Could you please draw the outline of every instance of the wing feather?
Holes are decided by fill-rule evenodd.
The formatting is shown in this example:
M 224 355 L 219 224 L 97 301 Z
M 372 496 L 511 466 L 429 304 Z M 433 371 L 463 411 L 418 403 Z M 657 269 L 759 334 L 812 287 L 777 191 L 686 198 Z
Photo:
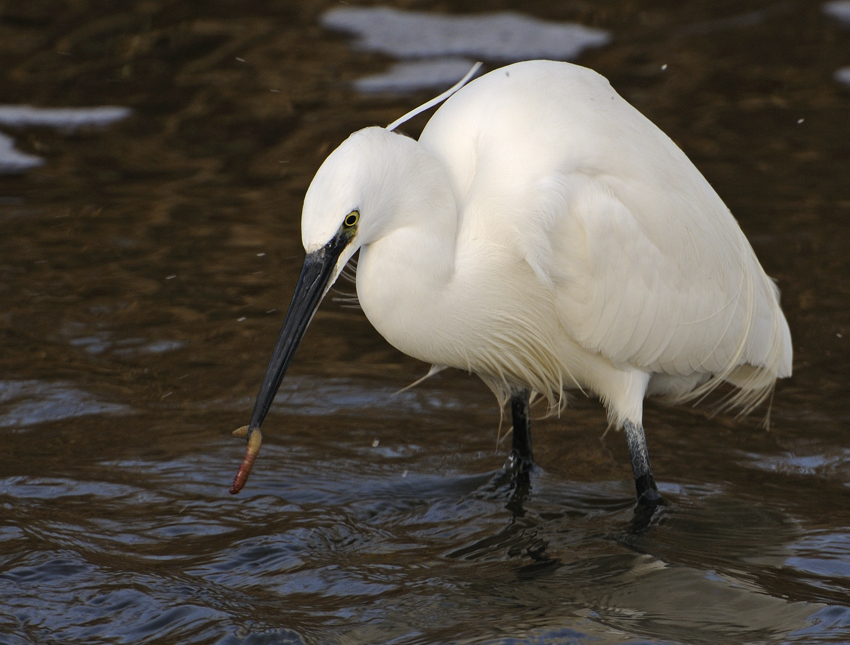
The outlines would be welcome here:
M 567 334 L 587 350 L 604 355 L 611 361 L 661 375 L 691 379 L 694 397 L 714 385 L 705 375 L 715 375 L 745 388 L 737 401 L 746 407 L 767 394 L 776 377 L 791 375 L 791 335 L 778 303 L 778 290 L 764 272 L 734 217 L 685 154 L 659 129 L 613 91 L 606 79 L 589 70 L 567 64 L 538 61 L 517 64 L 480 78 L 448 100 L 429 123 L 419 140 L 445 162 L 462 215 L 458 226 L 470 239 L 481 236 L 511 248 L 530 265 L 538 279 L 551 289 L 560 322 Z

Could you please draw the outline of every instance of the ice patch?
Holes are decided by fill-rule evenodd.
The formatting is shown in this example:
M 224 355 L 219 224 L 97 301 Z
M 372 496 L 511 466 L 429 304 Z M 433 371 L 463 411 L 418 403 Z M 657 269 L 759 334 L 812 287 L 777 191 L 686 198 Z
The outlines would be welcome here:
M 850 0 L 841 0 L 826 3 L 823 7 L 824 13 L 839 20 L 844 23 L 850 25 Z M 837 70 L 833 75 L 836 81 L 845 85 L 850 85 L 850 67 L 845 67 Z
M 44 160 L 37 156 L 27 154 L 19 151 L 14 148 L 14 141 L 12 138 L 0 133 L 0 174 L 18 174 L 43 164 Z
M 0 126 L 14 127 L 18 128 L 27 127 L 51 127 L 64 130 L 74 130 L 81 127 L 103 127 L 128 117 L 132 111 L 128 108 L 111 106 L 87 108 L 40 108 L 23 105 L 21 106 L 0 106 Z
M 357 35 L 356 48 L 403 58 L 447 56 L 468 56 L 501 62 L 509 62 L 540 58 L 563 60 L 575 58 L 586 47 L 606 45 L 611 39 L 607 32 L 575 24 L 547 22 L 512 12 L 505 12 L 475 15 L 447 15 L 406 11 L 384 7 L 364 8 L 334 8 L 322 15 L 321 22 L 327 28 Z
M 475 62 L 471 60 L 460 58 L 448 58 L 442 59 L 395 63 L 386 73 L 364 77 L 354 82 L 355 89 L 363 93 L 386 92 L 406 93 L 422 89 L 442 88 L 451 85 L 467 73 Z
M 840 0 L 838 1 L 828 2 L 823 7 L 824 13 L 830 16 L 838 19 L 843 22 L 850 23 L 850 0 Z
M 504 63 L 541 58 L 555 60 L 574 60 L 585 48 L 606 45 L 611 39 L 608 32 L 576 24 L 549 22 L 511 12 L 470 15 L 448 15 L 400 10 L 386 7 L 342 7 L 325 12 L 320 19 L 325 28 L 355 35 L 354 49 L 385 54 L 403 59 L 426 59 L 396 64 L 387 73 L 366 77 L 355 82 L 355 87 L 362 92 L 404 92 L 450 85 L 461 77 L 476 59 Z
M 0 106 L 0 127 L 20 128 L 27 127 L 51 127 L 66 131 L 73 131 L 81 127 L 104 127 L 129 116 L 132 111 L 128 108 L 111 106 L 88 108 L 39 108 L 23 105 L 25 106 Z M 14 140 L 0 132 L 0 174 L 19 174 L 43 164 L 45 159 L 18 151 L 14 147 Z

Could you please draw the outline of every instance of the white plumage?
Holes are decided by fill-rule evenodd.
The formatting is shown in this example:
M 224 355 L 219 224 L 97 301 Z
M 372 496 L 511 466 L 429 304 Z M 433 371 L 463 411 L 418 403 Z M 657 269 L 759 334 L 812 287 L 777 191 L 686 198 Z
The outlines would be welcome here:
M 308 252 L 326 244 L 350 210 L 362 213 L 357 236 L 338 261 L 337 270 L 360 248 L 356 287 L 363 311 L 379 332 L 399 350 L 430 363 L 473 371 L 505 401 L 510 386 L 528 386 L 557 404 L 564 388 L 580 387 L 600 395 L 618 426 L 628 419 L 640 425 L 644 393 L 671 394 L 681 399 L 725 379 L 741 387 L 736 401 L 748 408 L 764 399 L 776 378 L 791 375 L 791 335 L 778 303 L 778 293 L 728 209 L 695 167 L 669 138 L 612 90 L 606 79 L 588 69 L 566 63 L 534 61 L 504 67 L 475 80 L 455 94 L 435 113 L 417 141 L 380 128 L 368 128 L 352 135 L 322 164 L 306 196 L 302 221 L 303 243 Z
M 528 391 L 539 392 L 560 410 L 565 390 L 576 388 L 599 395 L 607 407 L 611 424 L 625 427 L 639 500 L 651 505 L 659 503 L 642 428 L 643 399 L 648 394 L 664 394 L 677 401 L 700 396 L 725 380 L 740 388 L 728 402 L 749 411 L 769 394 L 777 377 L 791 376 L 791 336 L 778 302 L 778 293 L 729 210 L 681 150 L 662 132 L 614 92 L 607 80 L 591 70 L 565 63 L 533 60 L 498 69 L 462 87 L 438 109 L 417 140 L 374 126 L 354 133 L 325 160 L 306 194 L 302 218 L 302 241 L 308 256 L 254 408 L 248 436 L 260 426 L 313 313 L 352 255 L 360 249 L 356 283 L 361 308 L 378 331 L 400 351 L 437 366 L 451 366 L 479 374 L 504 404 L 510 398 L 515 430 L 510 467 L 531 467 L 531 443 L 527 419 Z M 258 433 L 235 482 L 232 493 L 241 488 L 260 445 Z

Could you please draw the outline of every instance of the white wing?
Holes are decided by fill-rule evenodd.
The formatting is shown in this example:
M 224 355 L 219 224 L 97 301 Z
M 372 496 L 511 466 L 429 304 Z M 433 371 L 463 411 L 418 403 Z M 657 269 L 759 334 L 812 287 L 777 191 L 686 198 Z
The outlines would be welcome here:
M 560 318 L 569 335 L 586 348 L 601 353 L 616 363 L 625 363 L 654 372 L 685 376 L 701 372 L 728 376 L 731 369 L 743 364 L 769 368 L 771 380 L 786 373 L 785 346 L 787 326 L 779 308 L 775 288 L 763 271 L 740 228 L 707 184 L 700 189 L 698 181 L 665 186 L 666 192 L 646 191 L 647 185 L 626 185 L 605 177 L 593 179 L 552 178 L 553 190 L 564 194 L 565 183 L 569 185 L 568 197 L 551 230 L 549 267 Z
M 465 217 L 478 219 L 461 225 L 496 232 L 531 265 L 539 279 L 551 286 L 560 320 L 567 333 L 586 349 L 602 354 L 616 364 L 628 364 L 650 372 L 673 375 L 715 374 L 753 392 L 741 398 L 745 404 L 763 395 L 776 377 L 791 375 L 790 333 L 778 304 L 778 292 L 763 270 L 734 218 L 701 174 L 668 137 L 615 93 L 605 79 L 589 70 L 568 64 L 537 61 L 510 66 L 475 81 L 452 97 L 434 116 L 419 139 L 446 163 Z

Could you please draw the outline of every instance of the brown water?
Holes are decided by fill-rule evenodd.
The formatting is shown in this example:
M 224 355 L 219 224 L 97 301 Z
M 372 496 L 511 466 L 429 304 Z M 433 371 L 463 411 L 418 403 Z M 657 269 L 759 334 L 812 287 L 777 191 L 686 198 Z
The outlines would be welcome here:
M 680 143 L 735 213 L 769 274 L 777 279 L 794 339 L 795 376 L 776 387 L 769 433 L 757 417 L 745 420 L 648 403 L 645 421 L 656 477 L 670 505 L 647 532 L 633 531 L 633 490 L 625 441 L 605 428 L 605 415 L 598 403 L 581 399 L 561 418 L 535 424 L 536 471 L 527 490 L 514 490 L 498 476 L 507 451 L 495 445 L 500 415 L 487 389 L 475 378 L 449 371 L 402 395 L 392 395 L 427 370 L 386 345 L 359 312 L 328 301 L 313 321 L 265 427 L 266 445 L 246 490 L 236 498 L 226 492 L 245 447 L 228 432 L 246 421 L 302 261 L 298 221 L 303 193 L 323 157 L 355 128 L 388 123 L 432 94 L 358 96 L 347 82 L 387 68 L 389 58 L 350 50 L 346 38 L 320 29 L 318 15 L 336 3 L 27 0 L 0 4 L 0 103 L 63 107 L 114 105 L 132 107 L 133 117 L 104 129 L 5 128 L 20 150 L 45 158 L 45 165 L 24 175 L 0 177 L 0 339 L 0 643 L 805 643 L 850 641 L 850 301 L 850 90 L 833 81 L 834 70 L 850 64 L 850 34 L 812 2 L 423 2 L 414 8 L 445 12 L 506 9 L 608 29 L 613 43 L 585 53 L 579 61 L 609 77 L 616 89 Z

